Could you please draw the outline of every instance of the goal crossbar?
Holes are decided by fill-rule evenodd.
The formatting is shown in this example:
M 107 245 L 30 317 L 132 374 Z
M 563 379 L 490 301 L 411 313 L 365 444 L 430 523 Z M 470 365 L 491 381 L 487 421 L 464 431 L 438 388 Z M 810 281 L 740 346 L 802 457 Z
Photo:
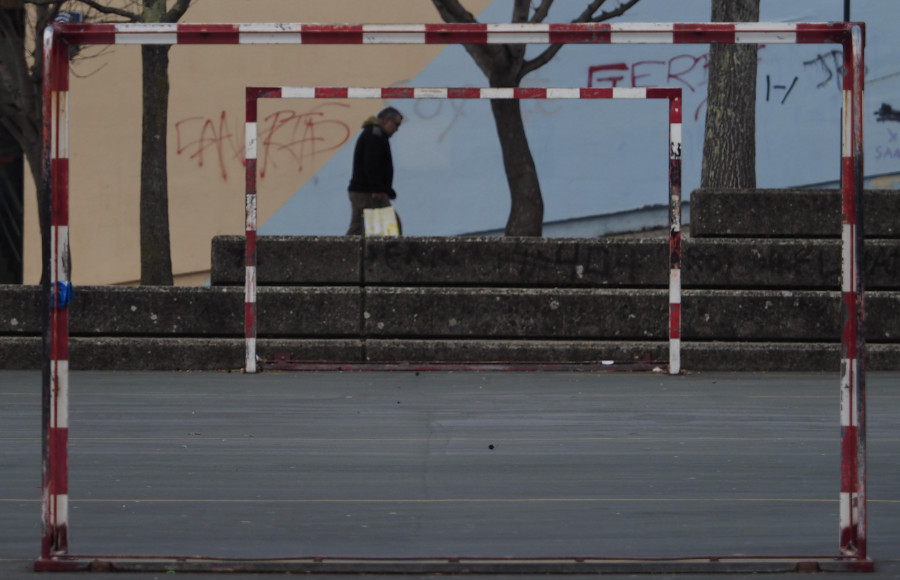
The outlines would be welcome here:
M 848 22 L 812 23 L 750 23 L 435 24 L 318 24 L 288 23 L 258 24 L 111 24 L 53 23 L 43 34 L 43 122 L 41 202 L 51 216 L 44 234 L 52 249 L 44 268 L 44 351 L 42 403 L 42 552 L 34 567 L 41 570 L 89 569 L 93 561 L 71 557 L 68 548 L 68 448 L 69 356 L 68 305 L 72 295 L 69 250 L 69 109 L 70 46 L 86 44 L 184 45 L 249 44 L 638 44 L 840 44 L 843 48 L 841 143 L 842 236 L 840 416 L 841 438 L 840 535 L 837 555 L 816 559 L 815 565 L 836 567 L 842 570 L 872 570 L 867 553 L 864 327 L 864 289 L 862 208 L 863 184 L 863 151 L 864 23 Z M 442 571 L 464 570 L 449 562 Z M 799 569 L 810 564 L 806 559 L 793 562 Z M 711 572 L 718 559 L 707 563 Z M 760 569 L 765 569 L 763 560 L 757 559 Z
M 260 362 L 257 356 L 257 256 L 258 222 L 257 183 L 258 141 L 258 100 L 263 99 L 460 99 L 490 100 L 494 99 L 647 100 L 664 99 L 668 101 L 668 186 L 669 240 L 668 264 L 669 276 L 668 339 L 669 339 L 668 374 L 679 374 L 681 369 L 681 234 L 682 90 L 678 88 L 521 88 L 431 87 L 246 87 L 245 129 L 245 332 L 245 373 L 256 373 Z

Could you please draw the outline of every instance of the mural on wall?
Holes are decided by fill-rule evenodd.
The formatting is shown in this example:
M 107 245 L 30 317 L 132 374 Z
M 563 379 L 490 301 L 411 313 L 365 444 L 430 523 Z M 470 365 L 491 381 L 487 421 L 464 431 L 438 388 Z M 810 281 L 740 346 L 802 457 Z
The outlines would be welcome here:
M 545 200 L 545 221 L 552 222 L 613 214 L 666 203 L 668 150 L 666 105 L 658 101 L 523 101 L 523 113 Z M 407 235 L 454 235 L 502 229 L 509 214 L 509 196 L 493 121 L 488 102 L 461 100 L 397 100 L 390 102 L 407 116 L 402 128 L 392 139 L 395 164 L 396 205 Z M 760 47 L 757 88 L 758 180 L 759 187 L 834 186 L 839 179 L 842 53 L 835 45 L 776 45 Z M 343 235 L 349 220 L 347 193 L 353 144 L 359 127 L 351 127 L 333 116 L 347 101 L 284 100 L 260 122 L 260 197 L 265 196 L 266 176 L 284 172 L 316 172 L 260 229 L 260 234 L 313 235 Z M 565 47 L 552 62 L 526 79 L 526 85 L 564 87 L 680 87 L 684 93 L 683 186 L 686 200 L 699 184 L 708 72 L 708 48 L 703 45 L 573 45 Z M 900 170 L 900 74 L 894 55 L 899 47 L 891 26 L 897 11 L 894 0 L 869 0 L 853 3 L 852 19 L 867 21 L 865 167 L 868 187 L 894 187 Z M 200 168 L 214 166 L 219 180 L 242 181 L 243 119 L 230 118 L 221 110 L 175 121 L 179 158 Z M 393 84 L 419 87 L 486 86 L 485 78 L 461 46 L 449 46 L 413 79 L 396 79 Z M 762 0 L 761 20 L 799 22 L 841 20 L 844 1 Z M 709 0 L 684 0 L 676 6 L 665 0 L 643 0 L 622 19 L 635 22 L 709 21 Z M 497 0 L 480 16 L 483 22 L 501 22 L 508 18 L 508 2 Z M 388 102 L 371 101 L 372 114 Z M 331 155 L 323 167 L 314 160 Z

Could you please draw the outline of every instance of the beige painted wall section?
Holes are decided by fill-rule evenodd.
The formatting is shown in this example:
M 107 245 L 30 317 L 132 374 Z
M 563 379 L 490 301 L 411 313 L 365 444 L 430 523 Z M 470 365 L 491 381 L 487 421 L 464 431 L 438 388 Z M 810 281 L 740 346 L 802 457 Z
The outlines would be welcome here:
M 168 132 L 169 206 L 173 267 L 177 284 L 201 284 L 208 278 L 211 237 L 221 234 L 241 234 L 244 229 L 244 90 L 246 86 L 389 86 L 406 84 L 444 48 L 440 46 L 411 45 L 377 46 L 173 46 L 170 52 L 170 100 Z M 118 45 L 86 48 L 91 57 L 73 63 L 70 88 L 70 233 L 74 284 L 134 284 L 140 279 L 139 218 L 141 103 L 140 47 Z M 259 115 L 259 218 L 261 224 L 325 164 L 340 146 L 354 138 L 363 120 L 384 106 L 381 101 L 334 100 L 262 100 Z M 183 22 L 419 23 L 441 21 L 431 3 L 421 0 L 199 0 L 189 10 Z M 40 277 L 40 247 L 35 196 L 27 179 L 24 283 L 36 284 Z M 478 14 L 492 0 L 476 0 L 465 4 Z M 334 195 L 346 195 L 346 182 L 334 183 Z

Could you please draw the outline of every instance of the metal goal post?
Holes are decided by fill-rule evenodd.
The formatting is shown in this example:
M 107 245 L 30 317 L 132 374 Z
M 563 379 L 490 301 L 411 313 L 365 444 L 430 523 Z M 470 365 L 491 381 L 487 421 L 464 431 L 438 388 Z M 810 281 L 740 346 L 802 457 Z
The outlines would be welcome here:
M 617 99 L 668 100 L 668 184 L 669 240 L 668 264 L 669 270 L 669 316 L 668 321 L 669 355 L 668 374 L 680 374 L 681 310 L 681 216 L 682 92 L 680 88 L 454 88 L 444 87 L 418 88 L 402 87 L 380 88 L 346 87 L 246 87 L 245 145 L 246 192 L 245 203 L 245 372 L 254 373 L 258 370 L 257 343 L 257 215 L 258 99 L 466 99 L 574 99 L 578 100 Z
M 52 250 L 44 271 L 44 351 L 42 405 L 42 547 L 36 570 L 75 570 L 92 568 L 97 559 L 71 557 L 68 548 L 68 410 L 69 392 L 68 305 L 72 296 L 69 253 L 69 48 L 75 45 L 276 44 L 693 44 L 840 44 L 843 48 L 841 146 L 842 231 L 840 419 L 841 437 L 840 534 L 836 556 L 775 563 L 761 558 L 741 558 L 740 563 L 717 557 L 698 563 L 702 571 L 768 571 L 790 569 L 872 570 L 872 562 L 867 556 L 863 232 L 862 222 L 863 152 L 864 23 L 846 22 L 814 23 L 745 23 L 418 24 L 313 24 L 291 23 L 251 24 L 108 24 L 54 23 L 43 32 L 43 157 L 40 196 L 51 217 L 45 233 Z M 648 561 L 612 564 L 607 560 L 506 562 L 501 559 L 478 563 L 464 559 L 433 565 L 406 561 L 384 566 L 369 561 L 371 571 L 410 571 L 421 568 L 436 572 L 487 570 L 497 572 L 536 571 L 580 573 L 615 570 L 642 572 L 681 571 L 697 562 L 687 559 L 648 566 Z M 215 568 L 215 561 L 181 559 L 157 565 L 156 570 Z M 340 571 L 340 562 L 300 562 L 291 569 L 303 571 Z M 142 569 L 142 564 L 119 557 L 116 567 L 110 564 L 116 557 L 105 557 L 110 569 Z

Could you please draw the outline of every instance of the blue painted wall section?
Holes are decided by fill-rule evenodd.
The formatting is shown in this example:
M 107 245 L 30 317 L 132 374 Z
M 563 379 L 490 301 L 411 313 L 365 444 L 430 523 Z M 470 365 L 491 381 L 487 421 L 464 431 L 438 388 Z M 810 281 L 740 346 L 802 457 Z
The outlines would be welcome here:
M 523 113 L 544 196 L 546 222 L 579 222 L 599 216 L 619 215 L 667 203 L 667 113 L 666 102 L 591 100 L 524 100 Z M 403 219 L 405 235 L 454 235 L 504 229 L 510 200 L 489 103 L 469 100 L 400 100 L 390 103 L 403 111 L 407 120 L 392 141 L 395 164 L 396 209 Z M 841 49 L 838 45 L 761 45 L 757 84 L 757 170 L 759 187 L 774 188 L 837 183 L 840 177 Z M 678 86 L 684 91 L 683 186 L 686 202 L 700 181 L 708 69 L 708 47 L 704 45 L 573 45 L 564 47 L 552 62 L 526 78 L 523 86 L 582 87 Z M 900 44 L 895 29 L 900 10 L 897 0 L 855 0 L 851 5 L 851 20 L 866 22 L 865 167 L 867 187 L 900 187 Z M 343 235 L 350 217 L 347 194 L 354 137 L 259 230 L 264 235 Z M 414 79 L 399 79 L 395 84 L 420 87 L 487 86 L 486 79 L 461 46 L 449 46 Z M 842 20 L 844 0 L 761 0 L 761 21 L 804 22 Z M 709 22 L 710 0 L 643 0 L 619 21 L 646 22 Z M 481 22 L 508 22 L 510 2 L 497 0 L 481 15 Z M 570 21 L 571 4 L 561 2 L 549 21 Z M 568 235 L 566 226 L 549 228 L 547 235 Z M 384 104 L 372 100 L 373 114 Z

